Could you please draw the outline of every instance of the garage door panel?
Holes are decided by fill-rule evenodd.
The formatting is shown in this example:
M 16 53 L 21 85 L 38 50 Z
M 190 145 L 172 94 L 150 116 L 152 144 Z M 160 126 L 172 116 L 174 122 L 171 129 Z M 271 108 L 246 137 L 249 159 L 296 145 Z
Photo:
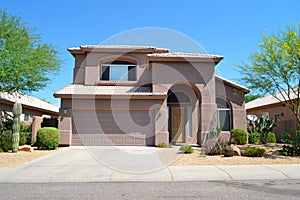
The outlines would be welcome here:
M 114 113 L 105 111 L 101 112 L 101 111 L 94 112 L 88 111 L 73 111 L 76 132 L 72 132 L 79 135 L 73 137 L 72 141 L 73 145 L 80 145 L 80 143 L 83 145 L 144 145 L 154 145 L 154 125 L 151 124 L 150 116 L 148 111 L 131 112 L 128 116 L 128 112 L 124 112 L 120 111 Z

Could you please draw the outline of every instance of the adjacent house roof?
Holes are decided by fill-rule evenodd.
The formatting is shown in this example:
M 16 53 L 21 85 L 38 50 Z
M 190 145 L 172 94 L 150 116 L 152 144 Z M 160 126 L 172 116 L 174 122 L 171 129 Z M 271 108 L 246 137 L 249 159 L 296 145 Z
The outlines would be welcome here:
M 158 96 L 165 95 L 167 94 L 161 93 L 153 93 L 151 87 L 144 87 L 124 86 L 88 86 L 77 84 L 70 84 L 58 91 L 54 94 L 55 97 L 59 97 L 62 95 L 106 95 L 110 96 L 115 95 L 129 96 L 134 95 L 142 96 L 153 95 Z
M 31 107 L 48 111 L 56 113 L 60 112 L 58 107 L 44 101 L 34 97 L 28 95 L 17 93 L 9 94 L 5 92 L 0 93 L 0 100 L 3 100 L 8 101 L 13 103 L 15 102 L 19 102 L 23 105 Z
M 270 95 L 256 99 L 245 104 L 245 108 L 247 109 L 251 109 L 253 108 L 265 106 L 279 103 L 283 101 L 288 100 L 288 97 L 286 93 L 282 93 L 285 95 L 283 96 L 282 97 L 281 93 L 278 93 L 276 94 L 275 94 L 277 98 L 276 98 L 272 95 Z M 293 93 L 291 93 L 291 100 L 295 99 L 298 97 Z M 277 99 L 278 98 L 280 99 Z
M 243 91 L 243 92 L 248 93 L 250 92 L 250 88 L 249 90 L 248 88 L 238 84 L 222 77 L 217 75 L 215 75 L 215 78 L 218 80 L 223 81 L 223 82 L 236 88 Z

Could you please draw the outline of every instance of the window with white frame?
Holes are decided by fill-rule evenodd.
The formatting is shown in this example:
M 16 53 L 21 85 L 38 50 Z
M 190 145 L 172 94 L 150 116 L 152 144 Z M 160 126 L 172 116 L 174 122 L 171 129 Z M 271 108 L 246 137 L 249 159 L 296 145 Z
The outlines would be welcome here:
M 229 104 L 225 99 L 221 98 L 217 98 L 216 100 L 217 106 L 218 128 L 219 128 L 223 131 L 230 131 L 232 128 L 232 123 L 231 108 Z
M 29 114 L 24 114 L 24 121 L 27 122 L 32 122 L 33 120 L 33 116 Z
M 136 81 L 136 64 L 131 62 L 119 60 L 115 60 L 115 61 L 106 62 L 101 65 L 100 74 L 100 80 L 115 81 Z

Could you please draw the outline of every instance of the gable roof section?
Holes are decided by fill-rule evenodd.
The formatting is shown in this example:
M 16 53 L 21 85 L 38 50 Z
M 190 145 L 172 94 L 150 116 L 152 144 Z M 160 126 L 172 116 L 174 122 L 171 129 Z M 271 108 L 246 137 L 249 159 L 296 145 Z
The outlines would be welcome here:
M 224 83 L 234 87 L 235 88 L 236 88 L 246 93 L 246 94 L 250 92 L 250 88 L 249 90 L 248 88 L 238 84 L 222 77 L 217 75 L 215 75 L 215 78 L 220 81 L 224 82 Z
M 161 53 L 147 54 L 149 62 L 150 61 L 179 61 L 198 62 L 213 62 L 216 64 L 220 62 L 224 57 L 219 55 L 204 54 L 186 53 L 177 52 L 175 53 L 171 53 L 167 52 L 169 53 Z
M 166 53 L 170 51 L 169 49 L 162 48 L 158 48 L 151 46 L 140 46 L 122 45 L 85 45 L 78 47 L 70 48 L 66 49 L 73 55 L 80 54 L 84 54 L 88 52 L 95 52 L 114 53 L 130 53 L 128 52 L 143 53 L 147 54 L 150 53 Z
M 0 92 L 0 100 L 3 100 L 8 101 L 13 103 L 18 101 L 19 102 L 23 105 L 29 106 L 30 107 L 52 112 L 57 113 L 59 112 L 59 108 L 58 107 L 44 101 L 34 97 L 28 95 L 17 93 L 9 94 L 6 92 Z
M 70 84 L 58 91 L 53 95 L 56 97 L 60 97 L 63 95 L 78 95 L 97 96 L 95 95 L 110 96 L 116 95 L 125 96 L 163 96 L 168 94 L 162 93 L 153 93 L 151 87 L 144 87 L 124 86 L 87 86 L 79 84 Z
M 272 95 L 270 95 L 253 100 L 245 104 L 246 111 L 247 109 L 251 109 L 256 108 L 258 107 L 261 107 L 274 104 L 281 103 L 279 102 L 286 100 L 284 99 L 288 99 L 288 97 L 286 93 L 284 93 L 284 98 L 279 92 L 275 94 L 277 98 L 276 98 Z M 291 100 L 295 99 L 298 97 L 293 93 Z M 278 98 L 280 99 L 277 99 Z

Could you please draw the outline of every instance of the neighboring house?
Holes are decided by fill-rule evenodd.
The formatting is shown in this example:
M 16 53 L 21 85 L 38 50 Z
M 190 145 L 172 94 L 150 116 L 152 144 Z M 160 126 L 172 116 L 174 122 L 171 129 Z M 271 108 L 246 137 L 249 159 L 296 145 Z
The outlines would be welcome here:
M 83 46 L 76 48 L 67 49 L 75 58 L 74 76 L 73 83 L 56 92 L 54 96 L 61 99 L 59 128 L 61 133 L 61 145 L 155 145 L 159 143 L 197 143 L 201 145 L 204 141 L 207 133 L 218 126 L 228 135 L 229 131 L 233 128 L 246 129 L 246 112 L 244 108 L 244 94 L 249 92 L 248 89 L 215 75 L 215 67 L 223 58 L 222 56 L 203 54 L 172 53 L 167 49 L 162 49 L 153 47 L 127 46 Z
M 4 92 L 0 93 L 0 115 L 3 114 L 3 110 L 7 112 L 12 113 L 13 106 L 16 101 L 20 102 L 22 105 L 22 114 L 20 118 L 21 121 L 26 122 L 32 122 L 34 116 L 47 117 L 53 117 L 57 118 L 58 114 L 59 108 L 51 104 L 37 98 L 30 96 L 22 94 L 17 93 L 13 94 L 9 94 Z
M 294 133 L 296 129 L 296 120 L 295 116 L 291 110 L 280 101 L 270 94 L 269 96 L 262 97 L 249 102 L 245 104 L 247 115 L 252 114 L 256 115 L 259 118 L 263 116 L 265 116 L 270 119 L 274 119 L 275 121 L 275 116 L 277 115 L 281 115 L 282 117 L 277 121 L 278 125 L 273 131 L 276 135 L 277 142 L 280 142 L 282 138 L 284 132 Z M 282 96 L 278 93 L 276 94 L 279 99 L 284 100 Z

